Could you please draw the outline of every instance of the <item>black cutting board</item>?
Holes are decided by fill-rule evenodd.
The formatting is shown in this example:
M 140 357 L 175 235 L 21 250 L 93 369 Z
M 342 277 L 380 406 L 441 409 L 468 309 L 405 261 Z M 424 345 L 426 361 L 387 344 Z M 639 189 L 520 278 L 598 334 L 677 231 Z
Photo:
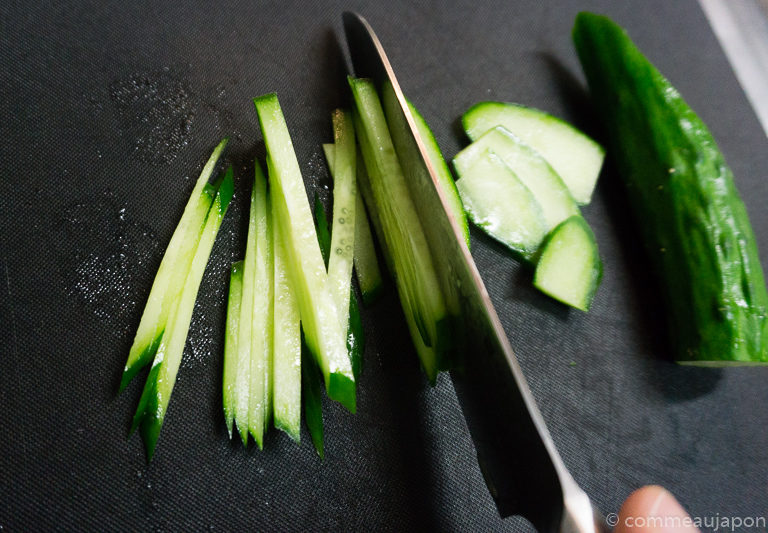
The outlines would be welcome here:
M 450 380 L 445 375 L 431 389 L 418 368 L 393 291 L 363 315 L 368 341 L 356 417 L 326 403 L 326 460 L 318 460 L 304 431 L 300 447 L 273 430 L 261 452 L 228 441 L 221 411 L 220 388 L 223 320 L 229 264 L 242 257 L 252 159 L 264 152 L 251 97 L 278 91 L 308 187 L 330 200 L 321 143 L 331 140 L 330 111 L 347 100 L 341 11 L 354 8 L 368 18 L 387 50 L 404 90 L 428 120 L 448 158 L 465 144 L 456 120 L 471 103 L 486 99 L 510 100 L 546 109 L 598 136 L 569 34 L 578 9 L 608 13 L 623 26 L 708 123 L 732 167 L 754 225 L 763 264 L 768 266 L 768 148 L 766 139 L 696 1 L 597 2 L 529 2 L 276 2 L 150 2 L 2 3 L 0 41 L 0 225 L 0 531 L 397 530 L 526 530 L 522 519 L 500 520 L 484 485 Z M 617 179 L 609 164 L 585 215 L 595 231 L 605 265 L 604 280 L 589 314 L 568 310 L 531 288 L 531 274 L 479 232 L 473 230 L 473 253 L 557 445 L 574 476 L 605 512 L 613 512 L 633 488 L 651 482 L 667 485 L 696 516 L 765 516 L 768 461 L 768 369 L 685 369 L 670 363 L 659 299 L 638 246 Z M 125 439 L 143 378 L 116 397 L 119 376 L 157 266 L 204 160 L 222 136 L 233 136 L 227 158 L 236 168 L 237 197 L 223 226 L 202 285 L 182 367 L 154 461 L 147 467 L 140 438 Z

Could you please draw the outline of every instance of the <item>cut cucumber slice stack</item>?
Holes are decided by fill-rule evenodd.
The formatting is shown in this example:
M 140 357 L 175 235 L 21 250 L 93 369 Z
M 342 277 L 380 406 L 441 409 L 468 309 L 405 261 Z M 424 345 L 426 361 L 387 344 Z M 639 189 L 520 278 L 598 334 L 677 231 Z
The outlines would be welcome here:
M 547 161 L 566 184 L 576 201 L 581 205 L 589 204 L 605 157 L 605 151 L 602 146 L 571 125 L 543 111 L 515 104 L 498 102 L 481 102 L 470 108 L 462 118 L 464 129 L 471 140 L 476 140 L 496 126 L 502 126 L 517 136 L 539 153 Z
M 120 384 L 120 392 L 124 389 L 140 369 L 152 360 L 168 323 L 170 313 L 182 290 L 203 226 L 217 191 L 207 184 L 229 139 L 225 138 L 216 147 L 204 167 L 195 185 L 179 222 L 172 236 L 164 255 L 154 281 L 132 345 Z
M 526 260 L 531 260 L 548 232 L 548 226 L 540 205 L 529 189 L 521 182 L 513 171 L 494 153 L 486 151 L 462 167 L 457 186 L 467 212 L 474 223 L 500 242 L 519 254 Z
M 515 173 L 518 178 L 530 191 L 540 206 L 545 219 L 548 231 L 570 216 L 579 214 L 579 209 L 564 183 L 547 162 L 535 151 L 503 127 L 497 126 L 484 134 L 476 141 L 457 154 L 453 162 L 460 179 L 477 160 L 487 157 L 488 150 L 497 156 Z
M 354 412 L 356 407 L 355 394 L 355 382 L 345 343 L 346 329 L 338 318 L 337 306 L 328 287 L 326 270 L 320 251 L 304 184 L 288 130 L 275 93 L 254 99 L 267 151 L 269 173 L 273 192 L 273 206 L 276 222 L 280 225 L 285 247 L 288 269 L 298 298 L 301 318 L 306 341 L 323 373 L 327 392 L 330 397 Z
M 588 310 L 602 275 L 602 264 L 593 232 L 581 216 L 575 216 L 566 220 L 551 232 L 543 247 L 535 273 L 534 284 L 539 290 L 568 305 L 584 311 Z
M 379 240 L 384 242 L 383 248 L 394 276 L 404 314 L 416 346 L 422 345 L 430 350 L 418 350 L 422 365 L 430 381 L 434 383 L 438 369 L 444 365 L 446 327 L 447 311 L 425 234 L 414 205 L 387 124 L 377 91 L 370 80 L 349 78 L 355 105 L 356 130 L 367 171 L 368 182 L 361 186 L 372 217 L 378 221 Z
M 151 461 L 172 392 L 180 364 L 199 287 L 215 240 L 233 194 L 233 176 L 231 166 L 218 188 L 213 204 L 210 208 L 186 276 L 181 293 L 168 318 L 168 322 L 159 345 L 133 421 L 132 431 L 140 426 L 148 457 Z

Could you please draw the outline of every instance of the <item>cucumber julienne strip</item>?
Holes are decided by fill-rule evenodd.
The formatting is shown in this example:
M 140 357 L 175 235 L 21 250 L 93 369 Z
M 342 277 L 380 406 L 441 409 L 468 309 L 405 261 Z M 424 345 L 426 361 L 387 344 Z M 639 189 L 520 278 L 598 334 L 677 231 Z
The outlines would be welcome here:
M 171 310 L 182 289 L 186 273 L 189 268 L 199 236 L 214 195 L 206 185 L 229 139 L 225 137 L 216 147 L 205 165 L 194 187 L 184 211 L 166 250 L 154 281 L 126 363 L 119 390 L 123 390 L 141 368 L 150 362 L 155 354 L 168 321 Z
M 355 383 L 345 344 L 345 330 L 338 318 L 338 313 L 327 283 L 327 275 L 320 251 L 305 188 L 282 111 L 274 93 L 254 99 L 267 151 L 269 172 L 274 202 L 273 206 L 285 240 L 287 262 L 299 303 L 301 317 L 307 344 L 316 358 L 324 376 L 326 388 L 329 396 L 354 412 L 356 407 L 355 396 Z
M 224 415 L 230 439 L 232 435 L 234 415 L 234 399 L 236 380 L 237 361 L 238 353 L 237 349 L 240 314 L 240 309 L 242 297 L 243 271 L 243 260 L 233 264 L 231 270 L 226 320 L 226 326 L 224 350 L 223 381 L 222 391 Z
M 320 458 L 324 459 L 323 426 L 321 392 L 320 381 L 322 376 L 305 343 L 302 334 L 301 345 L 301 349 L 302 365 L 301 369 L 302 387 L 302 396 L 304 412 L 304 418 L 314 446 Z
M 260 192 L 257 186 L 257 176 L 262 174 L 259 162 L 255 161 L 255 174 L 251 193 L 245 256 L 243 263 L 243 283 L 238 336 L 236 372 L 234 394 L 234 418 L 243 446 L 247 445 L 249 430 L 251 371 L 251 361 L 253 318 L 255 295 L 255 290 L 257 251 L 257 243 L 258 205 Z
M 356 153 L 356 179 L 358 187 L 358 193 L 355 198 L 355 230 L 353 259 L 354 269 L 362 295 L 364 304 L 369 306 L 381 294 L 383 283 L 382 274 L 378 263 L 369 221 L 365 208 L 362 195 L 360 174 L 366 172 L 358 149 Z M 335 151 L 335 145 L 326 143 L 323 147 L 324 152 L 331 176 L 334 177 Z
M 362 367 L 362 360 L 364 352 L 364 335 L 360 313 L 356 295 L 353 287 L 350 286 L 347 327 L 347 348 L 355 380 L 359 377 Z M 328 223 L 323 205 L 316 195 L 314 204 L 314 208 L 319 245 L 324 258 L 327 259 L 331 248 L 331 235 L 328 229 Z
M 287 269 L 284 245 L 279 225 L 275 219 L 273 211 L 271 224 L 274 253 L 274 272 L 273 276 L 274 288 L 274 314 L 273 327 L 274 343 L 272 372 L 273 388 L 273 411 L 275 427 L 284 431 L 296 442 L 300 442 L 301 400 L 302 390 L 302 346 L 298 303 Z M 317 379 L 314 384 L 317 388 Z
M 177 373 L 180 365 L 198 290 L 215 240 L 233 194 L 233 180 L 231 166 L 220 185 L 207 217 L 177 304 L 169 319 L 167 327 L 159 346 L 134 419 L 134 428 L 140 423 L 141 431 L 149 461 L 152 458 L 175 382 Z
M 272 407 L 267 405 L 269 395 L 270 373 L 270 363 L 272 356 L 273 273 L 272 235 L 269 210 L 269 200 L 266 179 L 257 161 L 255 165 L 256 170 L 254 184 L 254 203 L 252 207 L 254 214 L 255 247 L 253 261 L 252 281 L 253 285 L 250 342 L 251 342 L 248 402 L 248 428 L 258 447 L 262 450 L 264 432 L 267 426 L 267 413 Z
M 349 78 L 356 108 L 355 123 L 369 180 L 363 188 L 370 187 L 373 203 L 369 208 L 377 213 L 383 234 L 379 238 L 385 242 L 384 248 L 394 269 L 399 296 L 407 321 L 415 326 L 421 340 L 426 347 L 435 346 L 442 328 L 440 324 L 447 315 L 447 311 L 424 232 L 414 206 L 392 142 L 378 95 L 370 80 Z M 430 380 L 434 382 L 439 362 L 428 358 L 421 361 Z M 420 358 L 429 354 L 424 351 L 420 351 Z
M 343 322 L 348 316 L 353 259 L 356 216 L 356 207 L 355 200 L 357 193 L 355 169 L 356 161 L 356 149 L 354 129 L 351 115 L 341 110 L 336 110 L 333 115 L 333 125 L 335 142 L 333 204 L 333 216 L 330 253 L 328 264 L 328 283 L 336 302 L 339 315 L 339 321 Z

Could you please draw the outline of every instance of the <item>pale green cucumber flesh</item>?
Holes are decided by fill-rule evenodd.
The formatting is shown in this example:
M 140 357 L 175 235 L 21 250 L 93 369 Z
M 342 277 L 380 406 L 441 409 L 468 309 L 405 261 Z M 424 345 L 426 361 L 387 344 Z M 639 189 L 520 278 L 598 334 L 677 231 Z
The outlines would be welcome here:
M 531 108 L 516 104 L 497 102 L 481 102 L 469 109 L 462 118 L 463 126 L 470 139 L 475 140 L 494 127 L 502 126 L 520 138 L 544 157 L 559 175 L 571 192 L 575 200 L 581 205 L 589 204 L 605 157 L 604 148 L 582 132 L 566 122 L 537 109 Z
M 489 149 L 508 165 L 519 179 L 533 194 L 540 206 L 547 224 L 547 230 L 551 230 L 566 218 L 579 214 L 579 209 L 569 191 L 560 178 L 543 158 L 518 138 L 502 127 L 494 127 L 460 152 L 453 160 L 456 171 L 459 176 L 479 158 L 484 157 Z
M 134 426 L 140 418 L 140 428 L 147 452 L 148 460 L 152 458 L 175 382 L 177 373 L 180 365 L 197 294 L 204 272 L 219 229 L 233 194 L 233 185 L 232 170 L 230 166 L 218 190 L 216 197 L 206 219 L 202 234 L 196 248 L 185 283 L 175 309 L 169 319 L 167 328 L 159 347 L 136 414 Z
M 352 273 L 356 216 L 356 202 L 357 192 L 355 167 L 356 163 L 356 147 L 353 121 L 350 113 L 342 110 L 336 110 L 333 115 L 333 125 L 335 142 L 333 202 L 330 254 L 328 264 L 328 286 L 337 305 L 339 322 L 344 323 L 348 319 L 349 299 Z
M 234 404 L 238 353 L 237 349 L 240 314 L 240 309 L 242 297 L 243 271 L 243 261 L 238 261 L 232 265 L 230 279 L 226 319 L 225 340 L 224 344 L 222 390 L 224 416 L 230 439 L 232 435 L 234 416 Z
M 254 191 L 252 208 L 254 219 L 255 246 L 252 259 L 253 269 L 250 274 L 246 271 L 246 275 L 252 275 L 252 312 L 251 317 L 248 401 L 248 430 L 259 448 L 262 450 L 268 410 L 271 414 L 271 407 L 267 405 L 269 394 L 270 361 L 272 354 L 273 273 L 272 242 L 267 181 L 258 162 L 255 163 Z M 246 269 L 250 257 L 246 254 Z
M 419 135 L 424 142 L 428 157 L 435 171 L 438 182 L 443 192 L 443 197 L 446 201 L 450 212 L 458 224 L 468 248 L 470 247 L 470 236 L 467 218 L 458 190 L 450 170 L 443 156 L 432 131 L 421 114 L 412 103 L 408 101 L 409 109 L 415 121 Z
M 466 210 L 471 220 L 489 235 L 519 254 L 527 260 L 531 260 L 547 233 L 548 228 L 540 206 L 531 192 L 518 178 L 514 172 L 495 154 L 489 151 L 474 159 L 471 164 L 462 167 L 457 186 Z
M 372 195 L 371 213 L 375 212 L 381 231 L 380 240 L 394 274 L 402 307 L 407 319 L 416 329 L 411 329 L 412 337 L 417 330 L 421 341 L 426 346 L 435 346 L 438 340 L 438 324 L 447 314 L 446 308 L 424 232 L 414 206 L 392 142 L 378 95 L 370 80 L 349 79 L 357 109 L 356 129 L 362 150 L 368 178 L 367 183 L 361 186 L 367 202 Z M 438 366 L 436 361 L 422 360 L 422 364 L 432 380 L 430 369 Z
M 182 289 L 200 233 L 216 190 L 211 191 L 208 182 L 229 139 L 225 138 L 216 147 L 206 163 L 195 185 L 179 222 L 166 249 L 154 281 L 144 310 L 126 363 L 119 390 L 123 390 L 141 368 L 151 361 L 161 340 L 171 310 Z
M 370 305 L 381 293 L 383 285 L 383 280 L 376 253 L 368 216 L 365 207 L 360 183 L 362 179 L 357 178 L 358 192 L 355 199 L 355 227 L 353 260 L 355 273 L 365 305 Z M 331 175 L 333 177 L 334 171 L 335 148 L 333 144 L 322 144 Z M 356 158 L 356 176 L 365 172 L 365 166 L 358 148 Z
M 543 246 L 534 277 L 534 285 L 540 290 L 554 298 L 572 307 L 585 311 L 589 309 L 602 276 L 602 266 L 593 232 L 581 216 L 575 216 L 566 220 L 552 231 Z
M 301 400 L 301 371 L 301 340 L 300 321 L 298 304 L 287 269 L 285 251 L 279 225 L 273 215 L 272 226 L 274 261 L 273 267 L 274 299 L 272 381 L 273 396 L 273 414 L 275 427 L 285 432 L 296 442 L 300 442 Z
M 273 192 L 273 209 L 284 233 L 287 262 L 298 298 L 301 318 L 308 345 L 316 357 L 323 373 L 329 397 L 341 403 L 351 411 L 355 412 L 355 382 L 345 344 L 345 329 L 338 319 L 338 312 L 327 286 L 327 275 L 320 251 L 304 184 L 285 120 L 275 94 L 254 99 L 267 151 L 270 182 Z

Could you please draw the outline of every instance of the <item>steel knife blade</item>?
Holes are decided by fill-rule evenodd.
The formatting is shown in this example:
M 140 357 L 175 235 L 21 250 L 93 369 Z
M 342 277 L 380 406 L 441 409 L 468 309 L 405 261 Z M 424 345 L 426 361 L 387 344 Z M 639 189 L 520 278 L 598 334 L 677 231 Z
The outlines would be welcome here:
M 403 141 L 411 154 L 419 154 L 403 170 L 410 182 L 413 200 L 435 256 L 439 256 L 438 269 L 442 289 L 456 299 L 458 314 L 455 327 L 463 329 L 457 338 L 463 339 L 451 377 L 475 446 L 479 464 L 487 485 L 502 517 L 518 514 L 524 516 L 541 532 L 590 532 L 610 531 L 599 512 L 595 510 L 586 494 L 576 483 L 566 468 L 554 445 L 456 221 L 446 208 L 447 204 L 405 98 L 382 46 L 368 22 L 358 14 L 346 11 L 343 15 L 344 29 L 356 76 L 371 78 L 382 91 L 391 91 L 398 102 L 399 119 L 407 123 Z

